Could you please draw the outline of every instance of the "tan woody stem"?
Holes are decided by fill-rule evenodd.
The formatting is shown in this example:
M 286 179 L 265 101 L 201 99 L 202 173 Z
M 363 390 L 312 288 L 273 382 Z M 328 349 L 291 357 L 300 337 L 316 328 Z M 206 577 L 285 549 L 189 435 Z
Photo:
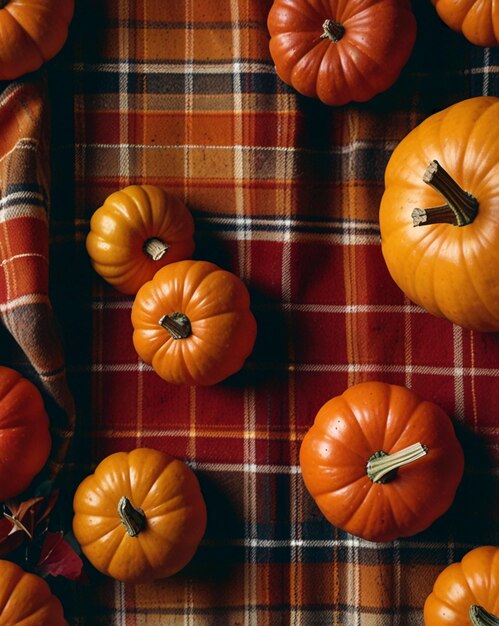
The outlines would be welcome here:
M 320 37 L 322 39 L 328 38 L 335 43 L 341 40 L 345 32 L 345 28 L 342 24 L 331 19 L 326 19 L 322 26 L 324 31 Z
M 388 454 L 382 450 L 372 455 L 368 461 L 366 468 L 367 474 L 371 481 L 378 483 L 383 483 L 387 482 L 393 478 L 398 468 L 413 462 L 426 455 L 428 451 L 427 447 L 420 443 L 416 443 L 392 454 Z
M 126 496 L 122 496 L 118 504 L 118 513 L 122 522 L 125 526 L 128 535 L 132 537 L 137 537 L 144 528 L 146 523 L 146 517 L 142 509 L 134 507 L 130 501 Z
M 437 207 L 421 209 L 416 207 L 412 212 L 413 226 L 419 226 L 440 223 L 447 223 L 459 226 L 465 226 L 473 222 L 478 212 L 479 204 L 476 198 L 461 188 L 435 159 L 429 165 L 423 177 L 423 181 L 441 194 L 447 203 Z
M 499 617 L 495 616 L 487 611 L 483 607 L 476 605 L 471 605 L 469 612 L 469 616 L 472 626 L 499 626 Z
M 165 255 L 169 248 L 170 247 L 161 240 L 161 239 L 153 237 L 148 239 L 144 242 L 143 249 L 144 253 L 153 260 L 155 261 L 159 260 Z
M 182 313 L 176 312 L 169 315 L 165 315 L 159 320 L 159 324 L 172 335 L 173 339 L 184 339 L 190 336 L 192 332 L 189 318 Z

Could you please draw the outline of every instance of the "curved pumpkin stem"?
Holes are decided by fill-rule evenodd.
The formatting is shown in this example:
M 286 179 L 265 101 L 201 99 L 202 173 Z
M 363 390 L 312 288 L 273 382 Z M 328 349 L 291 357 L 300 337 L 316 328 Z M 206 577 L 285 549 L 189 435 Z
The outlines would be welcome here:
M 476 605 L 472 605 L 469 610 L 469 617 L 471 622 L 473 626 L 499 626 L 499 617 L 495 616 L 487 611 L 483 607 Z
M 125 526 L 128 535 L 132 537 L 137 537 L 144 528 L 146 523 L 146 517 L 142 509 L 134 507 L 130 501 L 126 496 L 122 496 L 118 504 L 118 513 L 122 522 Z
M 377 452 L 371 456 L 367 463 L 366 470 L 367 474 L 371 481 L 378 483 L 386 483 L 393 479 L 395 473 L 398 468 L 413 462 L 427 454 L 428 448 L 424 445 L 418 442 L 395 453 L 389 454 L 383 451 Z
M 169 315 L 165 315 L 159 320 L 159 324 L 172 335 L 173 339 L 184 339 L 190 336 L 192 332 L 190 321 L 188 317 L 182 313 L 176 312 Z
M 324 31 L 320 37 L 320 39 L 328 38 L 335 43 L 341 40 L 345 32 L 345 28 L 342 24 L 331 19 L 326 19 L 322 26 Z
M 170 247 L 160 239 L 155 237 L 147 239 L 144 243 L 143 248 L 144 253 L 153 260 L 155 261 L 159 260 L 165 255 L 169 248 Z
M 465 226 L 473 222 L 478 212 L 479 202 L 475 197 L 462 189 L 437 161 L 433 160 L 428 167 L 423 176 L 423 181 L 441 194 L 447 203 L 438 207 L 422 209 L 417 207 L 412 211 L 413 226 L 418 226 L 439 223 L 447 223 L 459 226 Z

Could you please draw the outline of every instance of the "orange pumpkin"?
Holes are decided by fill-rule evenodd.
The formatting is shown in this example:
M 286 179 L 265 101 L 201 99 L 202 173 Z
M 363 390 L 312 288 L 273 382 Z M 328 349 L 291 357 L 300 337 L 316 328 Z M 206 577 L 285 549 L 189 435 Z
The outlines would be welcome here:
M 472 43 L 484 47 L 494 47 L 499 45 L 499 5 L 493 0 L 432 0 L 439 16 L 451 29 L 462 34 Z
M 38 0 L 34 2 L 30 0 L 0 0 L 0 80 L 10 80 L 36 70 L 44 63 L 56 55 L 62 48 L 67 38 L 69 25 L 72 19 L 74 10 L 74 0 Z
M 118 290 L 127 294 L 135 294 L 142 285 L 153 277 L 157 270 L 170 263 L 189 258 L 194 251 L 194 222 L 191 214 L 180 200 L 159 187 L 150 185 L 133 185 L 113 193 L 107 197 L 103 205 L 94 212 L 90 224 L 90 231 L 86 239 L 86 245 L 93 267 L 100 276 Z
M 68 626 L 68 622 L 64 619 L 63 608 L 57 597 L 53 595 L 47 583 L 37 575 L 25 572 L 22 568 L 11 562 L 4 560 L 0 560 L 0 626 Z
M 322 3 L 311 0 L 275 0 L 269 13 L 267 22 L 270 35 L 270 51 L 277 73 L 282 80 L 304 95 L 317 98 L 329 105 L 341 105 L 351 101 L 365 101 L 388 88 L 396 81 L 412 50 L 416 34 L 416 23 L 409 0 L 326 0 Z
M 144 285 L 137 294 L 132 308 L 133 342 L 138 354 L 147 363 L 166 381 L 177 384 L 210 385 L 217 383 L 238 371 L 252 350 L 256 335 L 256 321 L 249 308 L 249 295 L 246 286 L 236 275 L 206 261 L 182 261 L 163 268 L 156 273 L 153 279 Z
M 20 494 L 27 488 L 46 463 L 51 449 L 51 437 L 49 431 L 49 420 L 45 410 L 43 399 L 36 386 L 11 368 L 0 366 L 0 456 L 1 460 L 0 473 L 0 501 L 4 501 Z
M 499 548 L 492 546 L 480 546 L 466 553 L 460 562 L 453 563 L 447 567 L 440 573 L 435 582 L 432 593 L 427 598 L 424 607 L 424 620 L 425 626 L 499 626 Z
M 319 411 L 300 448 L 300 462 L 304 483 L 320 509 L 329 522 L 349 533 L 371 541 L 391 541 L 397 538 L 413 535 L 425 529 L 446 512 L 452 502 L 463 473 L 463 453 L 448 416 L 435 404 L 421 399 L 416 393 L 404 387 L 378 382 L 366 382 L 351 387 L 342 394 L 329 400 Z
M 102 573 L 124 582 L 148 582 L 175 574 L 191 560 L 204 534 L 207 520 L 206 509 L 197 479 L 192 471 L 186 464 L 154 449 L 140 448 L 128 452 L 118 452 L 107 457 L 98 465 L 93 474 L 85 478 L 77 488 L 74 498 L 73 531 L 86 557 Z
M 473 330 L 493 332 L 499 330 L 499 119 L 499 97 L 477 97 L 460 102 L 429 117 L 407 135 L 394 150 L 385 172 L 385 191 L 382 198 L 379 217 L 383 255 L 392 278 L 408 297 L 431 313 Z

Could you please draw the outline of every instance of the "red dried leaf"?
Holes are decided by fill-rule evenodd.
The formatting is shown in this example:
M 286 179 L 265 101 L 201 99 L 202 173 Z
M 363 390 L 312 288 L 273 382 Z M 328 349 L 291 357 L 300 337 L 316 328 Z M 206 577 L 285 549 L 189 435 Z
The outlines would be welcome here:
M 85 580 L 85 574 L 83 571 L 83 561 L 70 545 L 64 538 L 63 533 L 51 532 L 47 532 L 45 538 L 42 548 L 40 559 L 36 567 L 39 574 L 43 576 L 62 576 L 71 580 Z

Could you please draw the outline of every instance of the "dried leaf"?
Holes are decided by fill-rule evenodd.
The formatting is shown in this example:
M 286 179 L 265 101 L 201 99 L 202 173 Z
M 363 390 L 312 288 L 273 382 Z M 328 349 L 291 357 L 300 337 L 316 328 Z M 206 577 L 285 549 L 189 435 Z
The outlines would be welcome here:
M 36 567 L 39 574 L 43 576 L 62 576 L 71 580 L 85 580 L 86 576 L 83 570 L 83 561 L 66 540 L 62 532 L 47 532 L 45 538 L 42 548 L 40 559 Z

